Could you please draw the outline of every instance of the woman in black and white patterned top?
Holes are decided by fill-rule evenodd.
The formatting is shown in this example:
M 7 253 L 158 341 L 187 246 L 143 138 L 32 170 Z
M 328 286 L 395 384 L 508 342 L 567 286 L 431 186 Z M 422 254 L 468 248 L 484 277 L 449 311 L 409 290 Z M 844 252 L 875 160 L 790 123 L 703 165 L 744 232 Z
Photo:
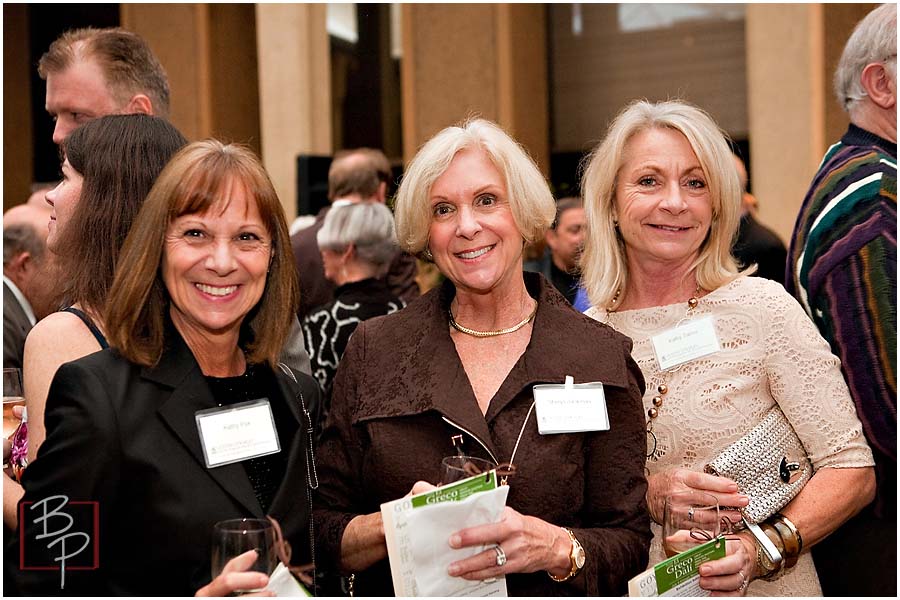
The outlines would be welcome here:
M 405 302 L 391 294 L 383 278 L 384 272 L 396 252 L 397 244 L 392 213 L 385 205 L 378 203 L 348 203 L 333 206 L 316 238 L 321 251 L 326 277 L 337 285 L 334 300 L 313 310 L 302 322 L 306 346 L 310 355 L 313 376 L 317 379 L 324 393 L 324 402 L 317 428 L 317 434 L 322 429 L 329 407 L 333 378 L 350 337 L 360 322 L 397 311 L 405 307 Z

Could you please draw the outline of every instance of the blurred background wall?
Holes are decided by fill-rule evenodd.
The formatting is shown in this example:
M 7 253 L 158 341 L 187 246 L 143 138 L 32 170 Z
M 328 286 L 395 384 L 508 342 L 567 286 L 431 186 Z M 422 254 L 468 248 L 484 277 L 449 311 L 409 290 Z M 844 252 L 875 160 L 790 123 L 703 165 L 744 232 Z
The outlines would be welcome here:
M 4 4 L 4 209 L 26 200 L 32 183 L 56 180 L 59 170 L 58 151 L 50 140 L 52 124 L 43 108 L 45 86 L 36 73 L 37 60 L 59 34 L 72 27 L 121 25 L 145 37 L 168 71 L 172 95 L 172 121 L 190 140 L 211 136 L 247 143 L 262 156 L 289 216 L 317 211 L 329 156 L 338 149 L 365 145 L 385 149 L 398 175 L 420 145 L 440 129 L 475 114 L 500 122 L 530 151 L 560 196 L 577 190 L 579 160 L 601 137 L 614 115 L 632 98 L 682 98 L 706 108 L 728 133 L 748 164 L 753 191 L 760 202 L 760 219 L 787 240 L 810 179 L 826 147 L 840 136 L 848 121 L 830 91 L 834 65 L 852 28 L 875 4 L 558 4 Z

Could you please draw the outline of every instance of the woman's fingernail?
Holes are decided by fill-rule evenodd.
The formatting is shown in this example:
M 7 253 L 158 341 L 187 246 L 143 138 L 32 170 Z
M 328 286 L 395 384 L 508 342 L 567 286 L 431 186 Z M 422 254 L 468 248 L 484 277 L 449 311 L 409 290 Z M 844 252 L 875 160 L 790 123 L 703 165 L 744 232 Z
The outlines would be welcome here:
M 711 575 L 711 568 L 709 567 L 702 566 L 699 568 L 699 572 L 701 576 L 707 576 Z
M 460 572 L 460 568 L 454 563 L 455 564 L 451 564 L 448 568 L 448 572 L 450 576 L 455 576 Z
M 741 503 L 745 505 L 749 504 L 749 500 L 750 501 L 748 496 L 742 495 L 739 500 Z
M 457 548 L 460 546 L 461 542 L 461 537 L 458 535 L 452 535 L 449 540 L 449 545 L 453 548 Z

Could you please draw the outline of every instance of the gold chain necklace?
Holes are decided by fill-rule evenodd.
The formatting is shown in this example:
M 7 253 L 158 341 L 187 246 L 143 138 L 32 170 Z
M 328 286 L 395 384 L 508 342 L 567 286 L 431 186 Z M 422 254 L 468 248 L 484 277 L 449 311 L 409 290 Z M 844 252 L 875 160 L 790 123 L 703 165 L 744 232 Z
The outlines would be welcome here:
M 658 417 L 666 396 L 669 392 L 668 383 L 668 376 L 679 369 L 681 365 L 667 370 L 661 370 L 657 376 L 659 380 L 657 387 L 657 394 L 652 397 L 652 405 L 647 412 L 646 432 L 648 440 L 648 450 L 645 457 L 656 462 L 661 456 L 659 449 L 658 439 L 653 430 L 654 420 Z M 688 299 L 686 313 L 675 326 L 690 318 L 699 303 L 699 296 L 701 289 L 698 283 L 693 296 Z M 618 302 L 621 290 L 617 290 L 607 310 L 607 323 L 610 314 L 616 311 L 615 306 Z
M 448 310 L 449 320 L 449 324 L 455 329 L 460 332 L 471 336 L 480 338 L 493 337 L 512 333 L 519 330 L 533 320 L 536 314 L 538 306 L 536 301 L 534 308 L 530 314 L 523 320 L 516 324 L 508 328 L 491 331 L 480 331 L 468 328 L 457 323 L 453 316 L 452 311 Z

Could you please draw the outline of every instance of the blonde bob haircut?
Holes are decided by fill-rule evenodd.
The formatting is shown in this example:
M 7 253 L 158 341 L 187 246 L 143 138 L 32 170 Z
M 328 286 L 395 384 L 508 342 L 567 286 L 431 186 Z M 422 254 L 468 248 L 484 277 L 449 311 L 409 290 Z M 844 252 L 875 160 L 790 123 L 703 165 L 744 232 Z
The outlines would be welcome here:
M 697 283 L 705 290 L 714 290 L 736 278 L 740 272 L 730 250 L 737 232 L 740 219 L 741 188 L 726 135 L 706 112 L 683 101 L 650 102 L 642 100 L 630 104 L 612 121 L 605 138 L 585 160 L 587 165 L 582 178 L 582 191 L 588 228 L 582 260 L 583 282 L 592 306 L 609 307 L 618 289 L 625 291 L 628 283 L 627 248 L 617 230 L 614 218 L 616 182 L 628 142 L 635 134 L 650 128 L 671 129 L 684 135 L 697 157 L 706 178 L 711 200 L 712 216 L 710 229 L 691 268 L 696 270 Z
M 473 118 L 459 125 L 446 128 L 430 139 L 418 152 L 409 165 L 400 184 L 395 205 L 395 217 L 398 241 L 401 248 L 412 254 L 420 254 L 427 247 L 432 215 L 430 194 L 433 184 L 448 168 L 454 157 L 461 151 L 472 148 L 478 148 L 484 151 L 505 181 L 507 196 L 513 217 L 522 236 L 528 242 L 540 240 L 555 218 L 556 207 L 554 199 L 545 179 L 527 152 L 496 124 L 480 118 Z
M 261 299 L 243 320 L 241 334 L 241 345 L 250 363 L 266 362 L 274 367 L 290 330 L 299 299 L 298 285 L 288 230 L 283 210 L 273 186 L 258 158 L 248 148 L 211 139 L 190 144 L 176 154 L 160 174 L 143 205 L 123 246 L 104 316 L 110 344 L 131 362 L 146 366 L 157 365 L 168 341 L 165 337 L 170 298 L 161 275 L 167 229 L 174 220 L 184 215 L 229 210 L 231 191 L 240 186 L 254 202 L 271 241 L 269 272 Z

